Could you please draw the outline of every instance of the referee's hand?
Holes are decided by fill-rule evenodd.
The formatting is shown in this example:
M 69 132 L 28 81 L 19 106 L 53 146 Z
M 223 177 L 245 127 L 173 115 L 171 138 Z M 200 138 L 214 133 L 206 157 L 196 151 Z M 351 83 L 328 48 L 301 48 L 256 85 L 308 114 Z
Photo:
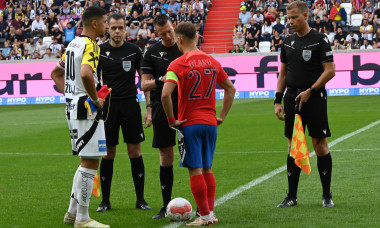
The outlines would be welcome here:
M 152 108 L 150 107 L 148 107 L 146 112 L 144 116 L 144 125 L 145 125 L 144 127 L 145 129 L 151 126 L 152 124 L 152 117 L 151 112 Z
M 104 99 L 100 98 L 98 98 L 98 102 L 96 103 L 94 103 L 97 107 L 101 109 L 102 107 L 103 109 L 104 103 Z
M 310 89 L 308 89 L 304 91 L 299 94 L 295 99 L 295 101 L 299 100 L 300 98 L 299 110 L 297 111 L 301 111 L 303 103 L 305 103 L 309 100 L 311 93 Z
M 285 113 L 283 108 L 281 104 L 280 103 L 276 103 L 275 106 L 275 114 L 279 120 L 280 120 L 284 121 L 285 119 Z

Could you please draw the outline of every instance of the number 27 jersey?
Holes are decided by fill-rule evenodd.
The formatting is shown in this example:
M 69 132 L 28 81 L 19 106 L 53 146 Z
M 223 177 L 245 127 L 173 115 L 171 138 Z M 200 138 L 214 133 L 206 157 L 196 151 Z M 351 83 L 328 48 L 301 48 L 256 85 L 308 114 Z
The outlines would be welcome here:
M 217 125 L 215 106 L 215 95 L 216 83 L 220 84 L 229 77 L 218 62 L 211 56 L 199 50 L 194 51 L 188 52 L 171 63 L 168 68 L 167 78 L 166 81 L 176 83 L 178 87 L 178 120 L 186 120 L 188 121 L 181 125 L 183 127 L 196 124 Z
M 66 98 L 73 99 L 79 99 L 79 97 L 86 96 L 87 92 L 82 82 L 81 73 L 81 68 L 82 64 L 86 64 L 90 66 L 93 70 L 93 75 L 95 83 L 95 87 L 99 82 L 99 80 L 96 73 L 96 69 L 98 64 L 100 51 L 98 44 L 89 37 L 85 36 L 78 36 L 73 40 L 69 43 L 65 53 L 57 65 L 61 68 L 65 70 L 65 89 L 64 93 Z

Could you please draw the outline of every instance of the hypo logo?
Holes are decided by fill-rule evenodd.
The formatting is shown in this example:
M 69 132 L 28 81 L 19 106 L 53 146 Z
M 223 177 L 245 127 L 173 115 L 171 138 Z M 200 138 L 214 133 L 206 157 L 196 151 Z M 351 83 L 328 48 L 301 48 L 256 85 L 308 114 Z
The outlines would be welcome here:
M 105 152 L 107 151 L 106 140 L 98 140 L 98 146 L 99 152 Z
M 36 97 L 36 104 L 48 104 L 55 103 L 55 97 L 51 96 L 52 97 Z
M 21 98 L 7 98 L 7 103 L 8 105 L 13 104 L 27 104 L 27 98 L 23 97 Z
M 378 95 L 380 92 L 380 88 L 360 88 L 359 91 L 359 95 Z
M 142 101 L 145 101 L 146 99 L 144 94 L 140 94 L 142 95 L 138 94 L 138 99 Z M 139 97 L 139 95 L 140 95 L 140 96 Z
M 216 99 L 224 99 L 224 92 L 220 92 L 218 93 L 217 91 L 216 95 Z M 235 92 L 235 94 L 234 98 L 238 99 L 239 98 L 243 98 L 243 96 L 244 96 L 242 92 Z M 219 93 L 219 97 L 218 95 Z
M 66 98 L 64 96 L 60 96 L 59 104 L 60 103 L 66 103 Z
M 268 91 L 252 91 L 250 92 L 249 93 L 249 98 L 268 98 L 270 96 L 270 92 Z
M 329 96 L 346 96 L 350 95 L 350 90 L 347 88 L 343 89 L 329 89 Z

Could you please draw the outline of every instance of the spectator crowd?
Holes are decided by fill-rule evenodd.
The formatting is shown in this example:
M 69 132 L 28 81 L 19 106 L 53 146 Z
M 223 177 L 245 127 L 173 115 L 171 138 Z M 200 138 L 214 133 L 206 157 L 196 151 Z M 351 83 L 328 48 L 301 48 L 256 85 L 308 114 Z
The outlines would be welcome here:
M 105 9 L 108 14 L 116 13 L 120 13 L 124 15 L 126 20 L 126 29 L 125 40 L 134 43 L 139 46 L 143 54 L 149 46 L 159 41 L 154 31 L 153 24 L 154 17 L 159 14 L 167 14 L 175 27 L 178 23 L 189 21 L 195 24 L 198 32 L 198 43 L 201 43 L 203 39 L 204 20 L 211 5 L 211 0 L 94 0 L 0 0 L 0 60 L 14 60 L 47 59 L 60 58 L 64 52 L 66 46 L 77 36 L 81 35 L 83 29 L 81 21 L 81 17 L 85 9 L 90 6 L 97 6 Z M 108 41 L 110 35 L 106 34 L 103 38 L 98 38 L 98 43 L 101 44 Z
M 198 43 L 203 42 L 203 34 L 204 22 L 211 4 L 211 0 L 76 0 L 0 0 L 0 60 L 22 60 L 60 58 L 64 52 L 66 45 L 82 32 L 81 16 L 86 8 L 90 6 L 98 6 L 103 8 L 110 14 L 118 12 L 125 16 L 127 31 L 125 35 L 125 40 L 137 44 L 143 53 L 151 45 L 159 41 L 154 32 L 153 23 L 154 17 L 159 14 L 167 14 L 175 27 L 179 22 L 190 21 L 196 25 L 199 39 Z M 311 28 L 325 34 L 328 38 L 333 50 L 346 49 L 373 49 L 380 48 L 380 17 L 379 0 L 305 0 L 309 7 L 309 16 L 308 21 Z M 233 31 L 233 48 L 230 52 L 259 52 L 260 42 L 267 40 L 270 44 L 269 51 L 280 51 L 283 40 L 288 36 L 293 33 L 286 15 L 286 5 L 294 0 L 245 0 L 241 3 L 239 17 Z M 349 21 L 353 15 L 360 15 L 362 22 L 360 26 L 350 26 Z M 108 41 L 109 37 L 107 33 L 103 38 L 99 38 L 98 43 L 101 44 Z
M 346 50 L 359 49 L 376 49 L 380 48 L 380 6 L 379 0 L 304 0 L 309 7 L 308 22 L 311 28 L 326 35 L 333 50 L 346 49 Z M 233 48 L 229 52 L 238 53 L 259 52 L 260 42 L 269 41 L 269 46 L 268 51 L 280 51 L 282 43 L 285 38 L 293 33 L 286 14 L 286 6 L 294 0 L 259 0 L 255 1 L 249 0 L 244 0 L 240 6 L 240 13 L 233 31 Z M 358 26 L 351 21 L 354 17 L 360 19 Z

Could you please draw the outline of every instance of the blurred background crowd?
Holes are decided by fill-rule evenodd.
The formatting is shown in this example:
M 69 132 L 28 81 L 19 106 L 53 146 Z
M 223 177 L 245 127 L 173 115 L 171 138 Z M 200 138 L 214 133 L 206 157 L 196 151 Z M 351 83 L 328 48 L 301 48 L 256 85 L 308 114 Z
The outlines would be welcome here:
M 309 8 L 308 21 L 309 25 L 312 29 L 325 34 L 328 38 L 333 50 L 346 49 L 346 50 L 359 49 L 371 49 L 380 48 L 380 5 L 378 0 L 305 0 Z M 284 39 L 293 33 L 286 14 L 286 6 L 293 0 L 259 0 L 257 1 L 245 0 L 241 3 L 239 17 L 236 25 L 233 30 L 233 49 L 229 52 L 270 52 L 280 51 L 281 45 Z
M 175 27 L 179 22 L 190 21 L 195 24 L 198 31 L 198 43 L 203 43 L 203 32 L 207 14 L 212 6 L 212 0 L 76 0 L 0 0 L 0 60 L 19 60 L 61 58 L 67 44 L 82 32 L 81 17 L 85 8 L 92 6 L 98 6 L 103 8 L 110 14 L 117 12 L 121 13 L 126 17 L 126 28 L 125 41 L 136 43 L 144 54 L 148 46 L 160 41 L 154 32 L 153 23 L 154 17 L 159 14 L 167 14 Z M 308 22 L 311 28 L 325 34 L 328 38 L 333 50 L 346 49 L 371 49 L 380 48 L 380 17 L 379 0 L 327 0 L 305 0 L 309 8 Z M 293 32 L 290 26 L 286 13 L 286 7 L 292 0 L 244 0 L 240 6 L 240 12 L 237 16 L 237 22 L 233 29 L 233 48 L 229 52 L 239 53 L 280 51 L 283 40 Z M 102 38 L 97 39 L 99 44 L 106 43 L 110 36 L 107 34 Z
M 211 5 L 211 0 L 187 0 L 183 1 L 169 0 L 161 0 L 157 1 L 149 0 L 54 0 L 0 0 L 0 60 L 17 60 L 40 59 L 60 58 L 64 52 L 65 48 L 69 42 L 82 33 L 83 29 L 81 19 L 84 9 L 90 6 L 98 6 L 105 9 L 109 14 L 116 13 L 121 13 L 125 16 L 127 29 L 125 36 L 126 41 L 134 43 L 139 46 L 143 54 L 148 46 L 160 41 L 154 32 L 153 23 L 154 17 L 159 14 L 167 14 L 174 26 L 185 21 L 190 21 L 196 25 L 199 36 L 199 42 L 202 42 L 202 37 L 204 25 L 204 19 Z M 110 35 L 106 34 L 103 38 L 98 38 L 98 43 L 101 44 L 108 41 Z

